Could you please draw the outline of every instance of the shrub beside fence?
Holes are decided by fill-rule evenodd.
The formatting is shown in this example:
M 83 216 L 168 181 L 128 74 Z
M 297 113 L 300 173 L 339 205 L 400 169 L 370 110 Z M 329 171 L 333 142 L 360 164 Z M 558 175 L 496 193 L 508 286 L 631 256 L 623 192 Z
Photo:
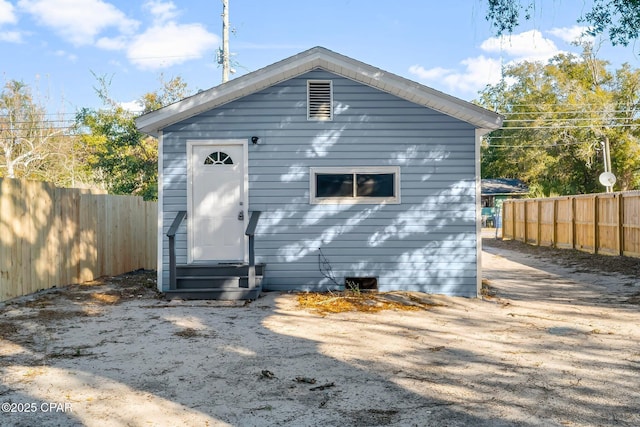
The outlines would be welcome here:
M 58 188 L 48 183 L 8 179 L 0 179 L 0 301 L 57 286 L 88 281 L 104 275 L 116 275 L 142 268 L 147 269 L 156 269 L 156 248 L 157 202 L 144 202 L 141 197 L 108 195 L 96 190 Z
M 640 191 L 593 194 L 550 198 L 506 200 L 502 208 L 503 219 L 502 224 L 503 238 L 516 240 L 535 245 L 575 249 L 592 253 L 640 257 Z

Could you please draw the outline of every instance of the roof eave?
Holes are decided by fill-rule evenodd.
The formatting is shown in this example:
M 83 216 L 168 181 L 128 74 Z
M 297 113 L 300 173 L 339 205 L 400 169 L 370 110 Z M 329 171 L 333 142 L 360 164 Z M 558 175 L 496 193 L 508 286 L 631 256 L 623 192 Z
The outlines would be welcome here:
M 150 135 L 157 136 L 158 131 L 168 126 L 245 96 L 309 71 L 317 67 L 314 62 L 308 58 L 312 52 L 307 51 L 248 74 L 242 76 L 169 105 L 160 109 L 141 116 L 135 120 L 139 130 Z
M 321 47 L 316 47 L 187 98 L 155 111 L 139 117 L 136 121 L 136 125 L 141 132 L 156 136 L 161 129 L 196 115 L 307 72 L 317 68 L 322 68 L 328 71 L 373 87 L 456 118 L 474 125 L 483 135 L 501 127 L 503 118 L 499 114 L 401 77 Z

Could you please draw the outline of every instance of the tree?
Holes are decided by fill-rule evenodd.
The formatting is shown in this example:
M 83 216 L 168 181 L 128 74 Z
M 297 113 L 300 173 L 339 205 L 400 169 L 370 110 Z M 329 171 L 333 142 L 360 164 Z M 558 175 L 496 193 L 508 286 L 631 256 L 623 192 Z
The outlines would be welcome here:
M 133 194 L 142 196 L 146 200 L 157 200 L 157 140 L 141 133 L 136 129 L 135 120 L 137 113 L 128 110 L 109 96 L 110 79 L 104 76 L 97 76 L 98 87 L 94 88 L 105 106 L 100 109 L 81 109 L 76 116 L 77 125 L 81 132 L 81 137 L 89 152 L 88 164 L 98 179 L 114 194 Z M 161 88 L 157 91 L 145 94 L 139 99 L 144 114 L 188 96 L 187 84 L 179 77 L 166 81 L 161 77 Z
M 594 36 L 605 34 L 613 45 L 620 44 L 626 46 L 629 42 L 638 38 L 640 27 L 640 0 L 594 0 L 591 10 L 577 17 L 577 21 L 588 26 L 587 34 Z M 520 23 L 522 19 L 527 20 L 531 19 L 531 11 L 536 8 L 537 0 L 488 0 L 488 9 L 486 18 L 496 30 L 498 35 L 512 32 Z
M 4 85 L 0 94 L 0 175 L 12 178 L 24 178 L 49 181 L 62 186 L 74 185 L 78 181 L 84 182 L 88 179 L 82 172 L 80 165 L 82 161 L 82 152 L 75 151 L 77 141 L 70 131 L 71 127 L 63 119 L 48 115 L 40 102 L 34 97 L 30 88 L 24 82 L 11 80 Z
M 167 81 L 161 73 L 159 80 L 162 87 L 158 90 L 144 94 L 141 98 L 142 109 L 144 113 L 153 111 L 178 101 L 189 95 L 189 91 L 187 83 L 179 76 L 171 79 Z
M 638 123 L 640 100 L 640 72 L 626 65 L 614 73 L 607 71 L 607 62 L 596 59 L 590 46 L 586 44 L 582 56 L 562 54 L 547 63 L 527 62 L 506 68 L 503 81 L 488 87 L 481 93 L 480 104 L 496 109 L 506 116 L 503 128 L 489 135 L 482 149 L 482 175 L 486 178 L 519 178 L 528 183 L 536 195 L 571 194 L 587 193 L 603 191 L 597 177 L 603 172 L 602 145 L 606 137 L 610 141 L 613 171 L 618 177 L 617 188 L 622 190 L 640 188 L 640 156 Z

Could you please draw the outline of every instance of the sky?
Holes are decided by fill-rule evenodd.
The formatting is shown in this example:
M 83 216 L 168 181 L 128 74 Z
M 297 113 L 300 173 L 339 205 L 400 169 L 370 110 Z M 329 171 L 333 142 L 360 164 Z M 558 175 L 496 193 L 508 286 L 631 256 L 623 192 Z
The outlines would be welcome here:
M 319 2 L 296 0 L 229 0 L 230 38 L 233 78 L 261 68 L 315 46 L 321 46 L 465 100 L 473 100 L 486 85 L 498 82 L 502 66 L 525 60 L 546 60 L 561 52 L 580 53 L 580 49 L 570 43 L 582 33 L 576 18 L 589 9 L 590 0 L 538 0 L 530 21 L 524 23 L 510 36 L 498 38 L 485 18 L 487 0 L 326 0 Z M 110 81 L 110 97 L 129 106 L 144 94 L 159 89 L 162 81 L 181 76 L 193 93 L 221 84 L 222 70 L 215 60 L 222 38 L 222 0 L 0 0 L 0 83 L 18 79 L 29 85 L 50 112 L 71 117 L 80 107 L 97 108 L 102 104 L 95 92 L 98 76 Z M 638 46 L 612 47 L 606 41 L 594 40 L 598 48 L 598 56 L 616 67 L 625 62 L 639 68 Z

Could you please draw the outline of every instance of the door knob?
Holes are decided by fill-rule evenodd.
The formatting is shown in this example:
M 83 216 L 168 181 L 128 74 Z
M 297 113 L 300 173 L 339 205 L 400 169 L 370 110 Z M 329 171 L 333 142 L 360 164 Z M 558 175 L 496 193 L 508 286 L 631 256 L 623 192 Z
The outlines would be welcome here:
M 244 212 L 242 209 L 238 214 L 238 220 L 240 220 L 240 221 L 244 220 Z

